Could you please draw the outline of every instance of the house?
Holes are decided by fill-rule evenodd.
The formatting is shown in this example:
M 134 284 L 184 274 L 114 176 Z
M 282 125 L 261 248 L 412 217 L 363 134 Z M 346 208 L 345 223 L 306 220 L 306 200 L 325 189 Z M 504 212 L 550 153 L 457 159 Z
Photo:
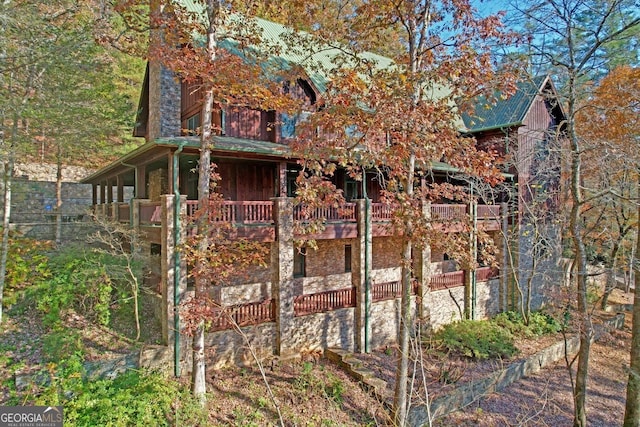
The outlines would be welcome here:
M 326 209 L 315 213 L 325 220 L 325 229 L 316 235 L 318 250 L 302 252 L 294 247 L 294 222 L 300 218 L 292 199 L 298 167 L 286 142 L 294 126 L 279 112 L 236 107 L 218 110 L 214 118 L 222 131 L 214 137 L 213 160 L 221 177 L 220 192 L 224 198 L 218 216 L 211 221 L 233 222 L 236 236 L 261 242 L 270 250 L 270 266 L 253 268 L 247 277 L 240 277 L 215 291 L 221 305 L 229 308 L 232 316 L 261 356 L 279 355 L 285 357 L 305 351 L 335 347 L 363 351 L 394 343 L 399 329 L 400 262 L 401 240 L 388 225 L 392 209 L 380 202 L 378 183 L 368 175 L 363 187 L 338 170 L 334 183 L 343 190 L 348 202 L 340 209 Z M 175 346 L 181 341 L 178 316 L 174 316 L 174 309 L 189 292 L 185 261 L 177 249 L 186 237 L 185 221 L 197 208 L 197 174 L 194 170 L 199 154 L 199 138 L 187 134 L 199 126 L 199 92 L 153 61 L 146 71 L 135 135 L 146 139 L 146 144 L 82 180 L 92 185 L 94 211 L 143 231 L 147 242 L 143 250 L 155 255 L 164 343 Z M 476 318 L 486 317 L 508 308 L 507 262 L 503 259 L 500 271 L 487 267 L 463 271 L 444 254 L 426 248 L 415 255 L 414 307 L 433 328 L 460 318 L 465 310 Z M 434 204 L 426 206 L 436 225 L 449 234 L 463 231 L 459 223 L 470 221 L 493 238 L 504 254 L 507 235 L 511 232 L 510 213 L 506 202 L 474 205 Z M 542 99 L 537 91 L 517 94 L 520 100 L 517 121 L 508 116 L 509 106 L 489 124 L 468 127 L 481 144 L 524 127 L 537 126 L 541 121 L 528 121 Z M 207 344 L 215 347 L 214 364 L 223 364 L 231 360 L 242 362 L 250 357 L 243 340 L 224 316 L 208 327 Z M 309 106 L 320 96 L 323 83 L 318 75 L 297 81 L 296 90 Z M 266 36 L 278 35 L 285 27 L 267 21 L 257 20 Z M 434 164 L 435 179 L 446 179 L 454 169 L 445 164 Z M 547 107 L 543 133 L 557 123 L 556 110 Z M 123 198 L 128 187 L 134 196 L 130 201 Z M 362 198 L 367 193 L 371 203 Z

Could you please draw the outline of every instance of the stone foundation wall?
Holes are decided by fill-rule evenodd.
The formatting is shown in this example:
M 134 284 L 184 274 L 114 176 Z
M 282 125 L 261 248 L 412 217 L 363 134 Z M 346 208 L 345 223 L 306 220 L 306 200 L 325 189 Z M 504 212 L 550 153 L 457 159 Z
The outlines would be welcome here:
M 436 330 L 445 325 L 461 319 L 461 311 L 464 312 L 464 287 L 460 286 L 455 288 L 433 291 L 428 293 L 427 298 L 427 303 L 430 310 L 430 319 L 432 328 Z M 455 302 L 459 305 L 459 309 Z
M 355 321 L 353 308 L 347 308 L 327 312 L 297 317 L 294 317 L 293 322 L 294 335 L 290 344 L 295 351 L 300 352 L 315 350 L 321 350 L 332 347 L 337 347 L 352 350 L 354 349 L 354 335 Z
M 255 363 L 247 344 L 241 334 L 234 330 L 227 330 L 218 332 L 205 334 L 205 344 L 208 354 L 208 363 L 212 368 L 217 369 L 228 365 L 235 364 L 242 366 L 253 364 Z M 274 347 L 276 331 L 275 323 L 267 323 L 244 328 L 242 330 L 250 345 L 254 350 L 260 360 L 269 359 L 273 357 L 275 348 Z M 182 339 L 190 339 L 186 337 Z
M 372 304 L 370 317 L 371 327 L 370 347 L 374 349 L 395 343 L 397 340 L 400 315 L 400 299 L 397 299 L 378 302 Z
M 352 287 L 351 277 L 351 273 L 343 273 L 341 274 L 336 274 L 320 277 L 313 277 L 297 279 L 302 282 L 303 294 L 310 294 L 333 290 L 346 289 Z
M 476 319 L 487 319 L 494 316 L 500 312 L 499 302 L 500 303 L 499 293 L 500 289 L 500 284 L 498 279 L 493 279 L 486 282 L 477 283 L 476 288 Z
M 271 286 L 271 282 L 262 282 L 260 283 L 256 283 L 232 286 L 222 287 L 220 295 L 222 305 L 246 304 L 247 303 L 264 301 L 272 298 Z
M 18 178 L 13 180 L 12 189 L 11 218 L 11 229 L 27 237 L 42 240 L 55 240 L 56 202 L 56 182 L 34 181 Z M 60 211 L 62 218 L 62 239 L 65 241 L 84 240 L 87 234 L 95 231 L 89 220 L 88 216 L 92 203 L 92 185 L 67 182 L 62 182 L 62 205 Z M 2 207 L 0 207 L 0 216 L 2 213 Z

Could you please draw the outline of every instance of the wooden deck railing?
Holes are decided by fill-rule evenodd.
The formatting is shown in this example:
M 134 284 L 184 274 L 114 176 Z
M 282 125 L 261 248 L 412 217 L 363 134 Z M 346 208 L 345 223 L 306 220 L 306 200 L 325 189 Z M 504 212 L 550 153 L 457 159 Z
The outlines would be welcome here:
M 141 202 L 139 206 L 139 220 L 140 224 L 160 224 L 161 222 L 162 211 L 161 210 L 160 202 Z
M 260 302 L 250 303 L 224 308 L 225 313 L 221 313 L 212 323 L 210 327 L 210 331 L 219 331 L 233 328 L 233 322 L 240 326 L 246 326 L 253 325 L 275 321 L 275 299 L 271 299 Z
M 477 269 L 476 270 L 476 281 L 479 282 L 483 282 L 499 276 L 499 270 L 495 268 L 489 267 L 481 267 Z
M 499 219 L 500 215 L 500 205 L 477 205 L 477 218 L 483 220 L 495 220 Z
M 124 223 L 129 223 L 130 221 L 130 207 L 129 203 L 119 203 L 118 206 L 118 216 L 119 222 Z
M 438 221 L 461 220 L 467 218 L 467 206 L 460 204 L 431 204 L 431 216 L 433 220 Z
M 432 291 L 451 288 L 455 287 L 464 286 L 465 271 L 455 271 L 431 276 L 430 281 L 430 288 Z
M 272 201 L 225 201 L 212 203 L 210 214 L 211 222 L 230 222 L 240 224 L 269 225 L 274 224 Z M 294 220 L 300 221 L 322 219 L 329 223 L 343 222 L 352 223 L 357 222 L 357 205 L 353 203 L 345 203 L 341 208 L 330 207 L 314 208 L 311 212 L 305 211 L 304 206 L 295 206 L 294 211 Z M 468 216 L 468 206 L 459 204 L 431 204 L 431 215 L 434 221 L 442 221 L 463 220 Z M 142 202 L 140 206 L 140 222 L 144 224 L 153 223 L 160 223 L 160 217 L 161 211 L 159 202 Z M 371 209 L 372 222 L 387 222 L 392 219 L 394 209 L 392 205 L 377 203 L 371 203 Z M 495 220 L 499 218 L 500 212 L 500 205 L 478 205 L 478 220 Z M 118 208 L 121 221 L 129 217 L 129 204 L 120 204 Z M 193 216 L 197 209 L 197 201 L 189 200 L 187 204 L 187 216 Z
M 302 316 L 311 314 L 320 313 L 343 308 L 355 307 L 356 298 L 355 297 L 355 288 L 349 288 L 337 290 L 297 296 L 294 300 L 294 308 L 295 316 Z
M 376 302 L 381 301 L 399 298 L 402 296 L 402 283 L 398 281 L 375 284 L 371 285 L 371 296 L 372 302 Z M 418 281 L 413 281 L 411 290 L 411 294 L 413 295 L 417 294 L 418 288 Z
M 357 222 L 356 203 L 345 203 L 344 205 L 338 208 L 332 207 L 324 207 L 314 208 L 310 210 L 305 208 L 302 204 L 294 207 L 294 220 L 299 221 L 323 219 L 327 222 Z
M 393 206 L 387 204 L 377 203 L 371 203 L 371 213 L 372 221 L 377 222 L 383 222 L 392 220 L 394 210 Z
M 215 202 L 211 203 L 209 216 L 212 222 L 226 222 L 246 224 L 274 224 L 273 213 L 273 201 L 223 201 L 221 202 Z M 198 209 L 198 201 L 189 200 L 187 203 L 187 216 L 192 217 Z

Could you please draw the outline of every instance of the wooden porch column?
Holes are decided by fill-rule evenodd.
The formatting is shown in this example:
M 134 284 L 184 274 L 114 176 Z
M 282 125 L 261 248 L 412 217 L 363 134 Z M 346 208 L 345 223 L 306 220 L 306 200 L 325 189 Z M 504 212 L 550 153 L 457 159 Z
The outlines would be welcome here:
M 113 181 L 110 179 L 108 179 L 106 183 L 107 185 L 107 202 L 108 204 L 112 204 L 113 202 Z
M 277 355 L 286 357 L 291 356 L 294 352 L 295 327 L 294 322 L 294 299 L 297 293 L 294 288 L 293 271 L 294 246 L 293 237 L 293 204 L 291 198 L 283 197 L 272 198 L 274 205 L 274 212 L 276 239 L 272 244 L 271 257 L 272 283 L 272 294 L 275 300 L 275 311 L 276 328 L 275 347 Z
M 145 199 L 147 197 L 146 190 L 146 168 L 145 164 L 140 166 L 137 166 L 135 172 L 136 176 L 135 181 L 135 198 L 141 199 Z
M 92 183 L 92 205 L 95 207 L 98 203 L 98 184 Z
M 101 181 L 100 184 L 100 204 L 102 205 L 106 203 L 106 185 L 105 181 Z
M 430 328 L 430 302 L 431 256 L 431 248 L 429 242 L 426 242 L 424 247 L 421 251 L 416 250 L 416 258 L 414 261 L 415 274 L 419 284 L 417 303 L 417 311 L 419 319 Z M 427 221 L 431 221 L 431 202 L 423 202 L 423 215 Z
M 278 192 L 277 197 L 287 197 L 287 162 L 278 162 Z
M 119 203 L 123 203 L 124 201 L 124 181 L 121 175 L 116 176 L 117 190 L 117 202 Z
M 367 209 L 367 200 L 363 199 L 355 200 L 357 210 L 358 228 L 358 236 L 354 243 L 352 250 L 352 269 L 351 274 L 352 284 L 356 289 L 355 328 L 355 346 L 357 351 L 361 353 L 365 353 L 370 351 L 370 346 L 372 330 L 371 325 L 371 309 L 372 303 L 371 284 L 372 248 L 372 217 L 370 209 Z

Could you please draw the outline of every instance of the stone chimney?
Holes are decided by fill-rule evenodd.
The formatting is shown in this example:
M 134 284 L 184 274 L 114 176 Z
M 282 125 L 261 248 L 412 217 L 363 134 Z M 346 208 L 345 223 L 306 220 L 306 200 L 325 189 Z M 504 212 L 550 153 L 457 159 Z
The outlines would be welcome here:
M 161 64 L 159 60 L 153 57 L 153 44 L 162 43 L 162 30 L 157 28 L 159 20 L 157 17 L 162 14 L 159 0 L 150 0 L 151 19 L 150 52 L 148 75 L 148 119 L 146 137 L 147 141 L 152 141 L 160 137 L 181 136 L 181 86 L 178 78 L 174 73 Z

